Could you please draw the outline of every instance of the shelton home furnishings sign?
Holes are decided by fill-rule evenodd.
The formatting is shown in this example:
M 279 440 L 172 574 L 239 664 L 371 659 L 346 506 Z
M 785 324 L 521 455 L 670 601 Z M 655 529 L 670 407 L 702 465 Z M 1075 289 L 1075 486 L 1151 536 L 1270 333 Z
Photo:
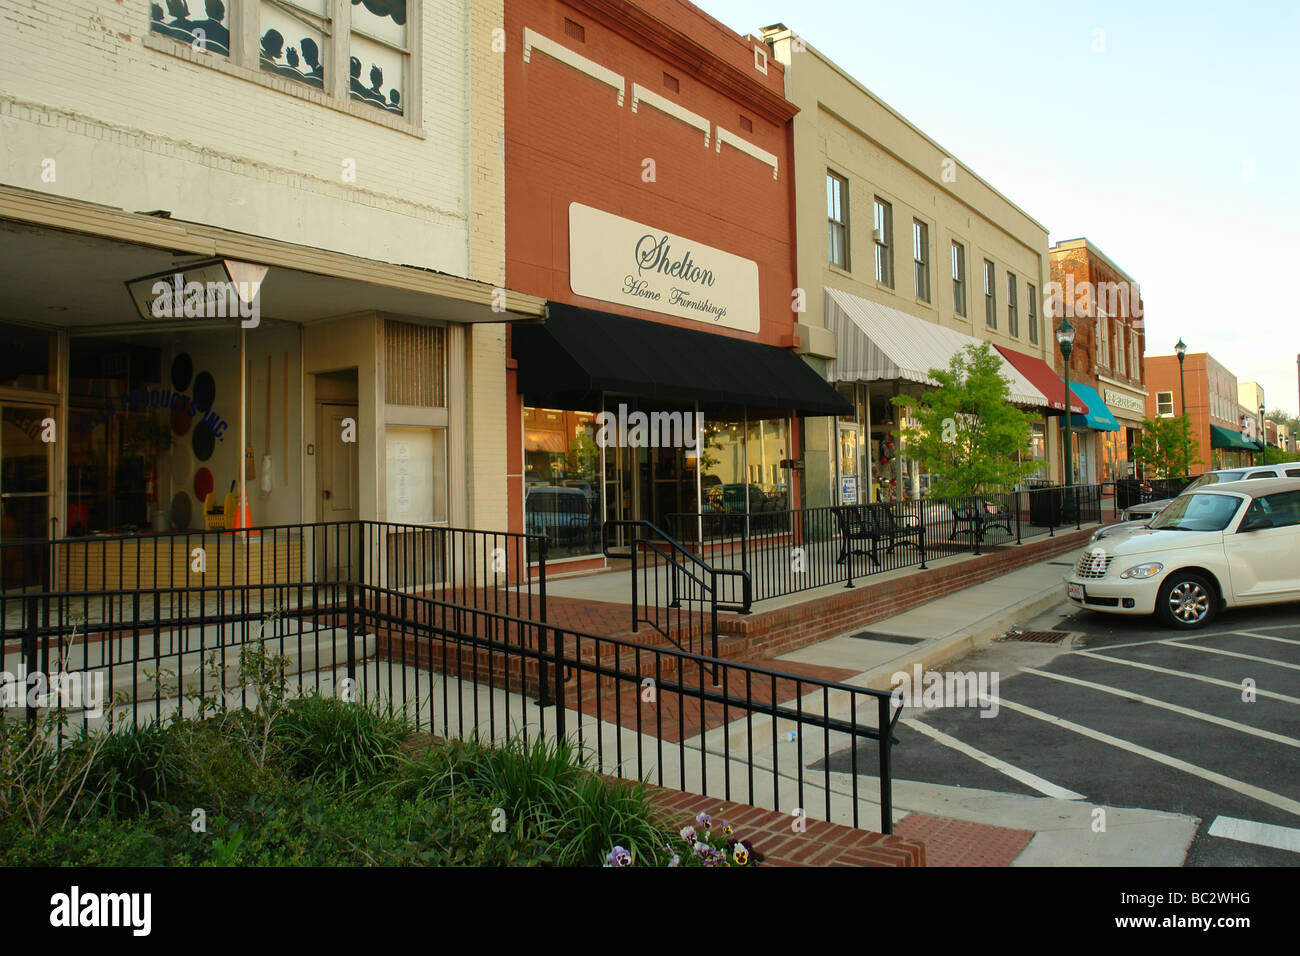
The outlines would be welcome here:
M 687 239 L 574 202 L 569 207 L 570 247 L 570 287 L 575 294 L 752 333 L 759 332 L 758 263 Z

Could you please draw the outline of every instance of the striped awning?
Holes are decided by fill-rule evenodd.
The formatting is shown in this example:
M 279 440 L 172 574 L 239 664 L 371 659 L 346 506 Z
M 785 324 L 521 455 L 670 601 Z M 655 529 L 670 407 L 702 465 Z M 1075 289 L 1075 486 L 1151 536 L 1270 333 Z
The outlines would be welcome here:
M 982 340 L 908 314 L 897 309 L 836 289 L 825 287 L 825 323 L 835 336 L 837 357 L 829 363 L 828 376 L 831 382 L 884 381 L 900 380 L 929 385 L 938 384 L 928 375 L 931 368 L 947 369 L 953 356 L 970 344 L 981 345 Z M 994 348 L 993 353 L 1002 364 L 1002 374 L 1010 383 L 1010 401 L 1014 404 L 1032 407 L 1051 407 L 1049 400 L 1028 378 Z

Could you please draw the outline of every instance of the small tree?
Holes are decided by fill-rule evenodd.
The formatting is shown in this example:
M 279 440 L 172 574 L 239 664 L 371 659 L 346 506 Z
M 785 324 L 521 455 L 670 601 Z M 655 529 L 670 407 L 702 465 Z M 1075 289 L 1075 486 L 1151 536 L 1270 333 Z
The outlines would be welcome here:
M 932 474 L 931 491 L 937 497 L 990 493 L 1012 488 L 1037 471 L 1040 463 L 1033 461 L 1030 445 L 1031 425 L 1037 418 L 1009 405 L 1009 381 L 1001 375 L 1001 362 L 987 343 L 969 345 L 953 356 L 947 369 L 930 369 L 928 374 L 938 385 L 917 398 L 905 396 L 895 397 L 893 403 L 907 410 L 919 425 L 901 430 L 909 456 Z M 1017 455 L 1028 456 L 1030 461 L 1017 460 Z
M 1189 474 L 1191 465 L 1199 460 L 1199 444 L 1191 435 L 1190 421 L 1185 414 L 1176 418 L 1162 417 L 1146 420 L 1140 433 L 1132 448 L 1131 455 L 1132 461 L 1151 477 L 1165 478 Z

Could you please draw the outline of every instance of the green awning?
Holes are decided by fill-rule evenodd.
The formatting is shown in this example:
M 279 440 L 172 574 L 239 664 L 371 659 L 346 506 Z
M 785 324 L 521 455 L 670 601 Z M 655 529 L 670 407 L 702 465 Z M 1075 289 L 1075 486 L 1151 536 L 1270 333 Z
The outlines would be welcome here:
M 1220 426 L 1211 425 L 1211 446 L 1215 448 L 1241 450 L 1256 453 L 1262 450 L 1259 443 L 1246 440 L 1239 433 Z

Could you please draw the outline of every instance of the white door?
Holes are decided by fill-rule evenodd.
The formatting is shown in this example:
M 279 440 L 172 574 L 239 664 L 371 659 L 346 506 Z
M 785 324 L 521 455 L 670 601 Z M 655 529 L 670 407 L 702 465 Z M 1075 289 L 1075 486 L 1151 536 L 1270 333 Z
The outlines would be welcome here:
M 1238 532 L 1225 535 L 1225 550 L 1229 565 L 1233 590 L 1238 603 L 1251 603 L 1300 598 L 1300 491 L 1287 491 L 1255 499 L 1240 520 Z M 1253 521 L 1269 523 L 1254 530 L 1243 530 Z
M 351 522 L 359 519 L 359 462 L 357 436 L 357 405 L 319 403 L 317 419 L 317 477 L 318 520 L 324 522 Z M 346 576 L 361 546 L 360 528 L 343 525 L 318 529 L 316 545 L 324 555 L 325 572 L 329 580 L 338 580 Z

